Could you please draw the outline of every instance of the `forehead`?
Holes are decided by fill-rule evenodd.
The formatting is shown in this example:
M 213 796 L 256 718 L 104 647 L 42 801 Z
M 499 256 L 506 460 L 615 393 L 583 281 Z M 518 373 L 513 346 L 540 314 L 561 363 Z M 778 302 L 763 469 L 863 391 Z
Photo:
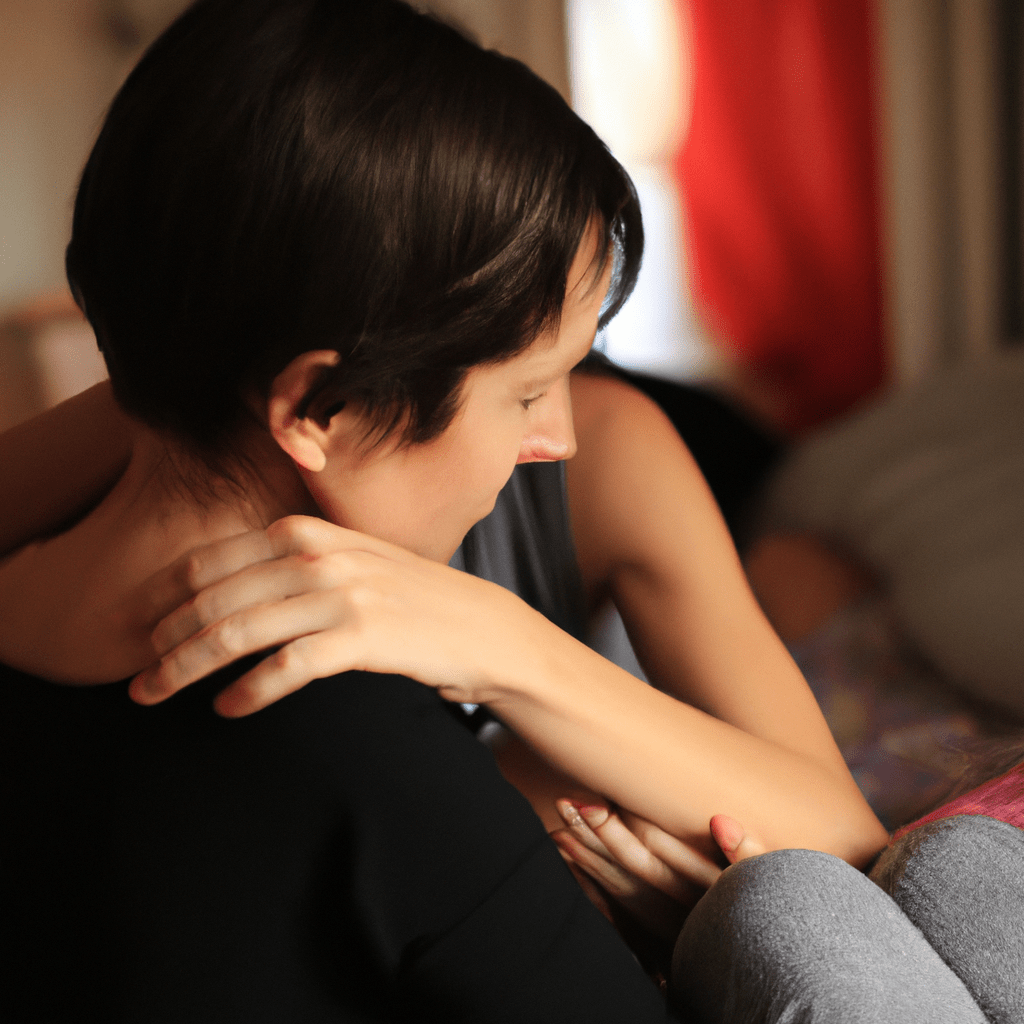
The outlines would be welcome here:
M 527 347 L 511 357 L 496 363 L 478 365 L 469 370 L 465 384 L 475 387 L 489 381 L 489 385 L 509 388 L 523 392 L 544 389 L 566 374 L 588 354 L 593 343 L 600 313 L 611 279 L 614 261 L 609 253 L 603 261 L 598 258 L 598 248 L 604 235 L 596 219 L 588 229 L 579 246 L 567 276 L 565 297 L 558 322 L 540 333 Z
M 511 369 L 517 370 L 526 378 L 542 383 L 547 378 L 554 379 L 567 372 L 587 355 L 593 343 L 599 317 L 610 282 L 613 261 L 606 259 L 603 268 L 596 259 L 584 265 L 581 272 L 569 280 L 565 300 L 558 325 L 544 332 L 526 349 L 507 362 Z

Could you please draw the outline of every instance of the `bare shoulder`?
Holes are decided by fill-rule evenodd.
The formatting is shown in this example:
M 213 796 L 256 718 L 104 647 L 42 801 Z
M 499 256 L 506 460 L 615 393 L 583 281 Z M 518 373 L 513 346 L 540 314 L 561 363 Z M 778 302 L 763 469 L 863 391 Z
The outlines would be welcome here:
M 628 384 L 609 377 L 579 373 L 572 377 L 572 392 L 578 451 L 567 467 L 570 508 L 585 582 L 591 591 L 610 581 L 613 574 L 627 566 L 669 564 L 664 560 L 688 541 L 711 532 L 718 543 L 728 544 L 727 534 L 705 480 L 675 428 L 655 402 Z
M 703 479 L 679 434 L 657 404 L 630 384 L 608 376 L 578 372 L 571 379 L 573 408 L 578 452 L 568 465 L 569 476 L 585 484 L 587 492 L 604 487 L 614 494 L 622 483 L 641 481 L 653 470 L 657 476 L 681 472 L 695 483 Z
M 571 375 L 571 390 L 577 434 L 588 439 L 595 433 L 609 433 L 618 425 L 630 422 L 637 418 L 652 423 L 661 419 L 671 431 L 671 425 L 656 403 L 634 387 L 616 378 L 603 374 L 578 371 Z
M 566 465 L 570 510 L 583 581 L 592 602 L 611 596 L 620 611 L 647 676 L 672 695 L 744 731 L 806 754 L 845 777 L 845 768 L 807 686 L 762 613 L 750 589 L 728 531 L 705 479 L 674 427 L 653 401 L 621 381 L 582 375 L 572 382 L 579 454 Z

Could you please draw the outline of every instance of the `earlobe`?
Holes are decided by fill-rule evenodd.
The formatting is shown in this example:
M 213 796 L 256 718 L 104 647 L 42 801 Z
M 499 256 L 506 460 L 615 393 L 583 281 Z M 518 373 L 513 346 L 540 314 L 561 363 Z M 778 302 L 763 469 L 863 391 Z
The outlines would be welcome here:
M 267 404 L 267 417 L 270 433 L 281 448 L 300 468 L 316 474 L 325 468 L 330 438 L 330 419 L 320 423 L 310 415 L 299 415 L 306 396 L 319 379 L 324 369 L 337 365 L 340 356 L 334 350 L 316 350 L 304 353 L 291 361 L 273 381 Z

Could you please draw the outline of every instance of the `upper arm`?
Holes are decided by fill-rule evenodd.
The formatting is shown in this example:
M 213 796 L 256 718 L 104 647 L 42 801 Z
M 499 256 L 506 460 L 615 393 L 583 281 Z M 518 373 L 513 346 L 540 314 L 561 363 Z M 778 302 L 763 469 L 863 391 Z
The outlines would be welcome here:
M 732 541 L 707 484 L 674 427 L 655 404 L 630 386 L 606 377 L 574 375 L 573 388 L 578 454 L 567 466 L 570 510 L 584 584 L 591 595 L 610 594 L 618 607 L 645 671 L 663 690 L 745 731 L 811 757 L 828 767 L 842 769 L 842 761 L 806 683 L 762 613 L 748 585 Z
M 115 403 L 109 382 L 103 382 L 29 421 L 0 434 L 0 477 L 4 482 L 4 500 L 0 505 L 0 557 L 32 540 L 54 533 L 88 509 L 108 490 L 123 472 L 130 454 L 130 434 L 125 416 Z

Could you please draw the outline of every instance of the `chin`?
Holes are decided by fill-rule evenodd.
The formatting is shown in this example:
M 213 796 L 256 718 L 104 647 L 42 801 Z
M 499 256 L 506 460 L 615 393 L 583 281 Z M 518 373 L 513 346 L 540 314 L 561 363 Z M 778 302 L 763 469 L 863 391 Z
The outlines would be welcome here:
M 466 532 L 474 525 L 481 520 L 485 518 L 494 510 L 499 492 L 495 492 L 483 505 L 479 513 L 467 529 Z

